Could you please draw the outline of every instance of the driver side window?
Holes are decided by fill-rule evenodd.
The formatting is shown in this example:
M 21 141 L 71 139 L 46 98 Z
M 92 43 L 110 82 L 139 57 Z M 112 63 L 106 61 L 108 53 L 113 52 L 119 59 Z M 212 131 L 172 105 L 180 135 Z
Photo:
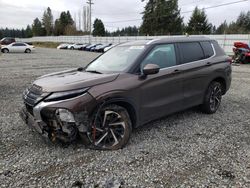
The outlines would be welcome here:
M 153 49 L 147 56 L 143 61 L 141 64 L 141 71 L 145 65 L 150 64 L 157 64 L 160 68 L 160 69 L 174 66 L 177 64 L 176 61 L 176 57 L 174 44 L 167 44 L 163 45 L 159 45 L 153 48 Z

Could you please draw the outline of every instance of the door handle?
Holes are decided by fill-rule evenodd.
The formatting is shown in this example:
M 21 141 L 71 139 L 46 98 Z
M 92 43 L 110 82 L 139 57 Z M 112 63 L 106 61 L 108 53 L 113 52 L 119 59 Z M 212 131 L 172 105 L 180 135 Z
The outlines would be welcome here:
M 211 62 L 207 62 L 206 65 L 207 66 L 211 66 L 213 64 Z
M 178 69 L 177 69 L 172 72 L 174 73 L 180 73 L 182 71 Z

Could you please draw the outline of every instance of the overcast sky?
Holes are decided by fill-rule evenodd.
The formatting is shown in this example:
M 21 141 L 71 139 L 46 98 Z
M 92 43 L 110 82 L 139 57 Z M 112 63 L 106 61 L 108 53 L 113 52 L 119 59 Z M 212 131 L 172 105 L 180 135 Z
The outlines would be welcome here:
M 26 28 L 27 24 L 32 24 L 35 17 L 41 18 L 44 10 L 49 6 L 53 10 L 54 19 L 58 18 L 61 11 L 69 10 L 71 13 L 73 18 L 78 18 L 78 13 L 86 3 L 86 0 L 23 0 L 0 0 L 0 28 L 10 27 L 11 28 Z M 100 18 L 104 23 L 105 27 L 109 30 L 114 30 L 125 26 L 134 25 L 138 26 L 141 24 L 141 20 L 122 22 L 118 21 L 141 19 L 141 13 L 144 9 L 145 3 L 142 3 L 141 0 L 93 0 L 94 3 L 93 8 L 93 18 Z M 206 12 L 211 23 L 217 26 L 225 20 L 230 22 L 235 20 L 241 11 L 246 11 L 250 10 L 250 0 L 241 3 L 215 8 L 207 9 Z M 181 8 L 181 12 L 192 11 L 196 5 L 201 8 L 203 8 L 241 0 L 179 0 L 179 8 Z M 191 14 L 192 13 L 182 13 L 185 23 L 187 23 Z

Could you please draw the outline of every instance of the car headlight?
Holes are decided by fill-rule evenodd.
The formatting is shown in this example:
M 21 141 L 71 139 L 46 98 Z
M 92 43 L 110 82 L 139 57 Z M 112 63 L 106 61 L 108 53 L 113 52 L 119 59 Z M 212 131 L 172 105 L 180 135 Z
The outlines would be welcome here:
M 76 97 L 81 95 L 85 93 L 86 93 L 89 88 L 83 88 L 85 89 L 71 90 L 73 91 L 57 92 L 53 93 L 47 97 L 44 101 L 47 102 L 62 100 L 64 100 Z

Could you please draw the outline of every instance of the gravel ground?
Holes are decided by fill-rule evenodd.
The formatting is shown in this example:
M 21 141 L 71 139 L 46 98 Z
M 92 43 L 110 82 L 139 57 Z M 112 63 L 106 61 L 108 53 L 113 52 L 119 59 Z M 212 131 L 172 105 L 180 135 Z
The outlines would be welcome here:
M 84 65 L 97 56 L 97 54 L 91 53 L 38 48 L 36 53 L 30 54 L 5 54 L 0 57 L 0 75 L 1 79 L 0 86 L 0 182 L 0 187 L 250 187 L 250 65 L 234 66 L 232 87 L 224 98 L 221 106 L 217 113 L 213 115 L 202 114 L 196 109 L 192 109 L 169 116 L 144 126 L 134 131 L 130 142 L 124 150 L 112 151 L 97 151 L 85 149 L 83 145 L 79 143 L 73 144 L 66 147 L 56 144 L 47 143 L 41 137 L 26 126 L 19 117 L 18 112 L 22 105 L 21 93 L 33 79 L 41 75 L 74 67 Z

